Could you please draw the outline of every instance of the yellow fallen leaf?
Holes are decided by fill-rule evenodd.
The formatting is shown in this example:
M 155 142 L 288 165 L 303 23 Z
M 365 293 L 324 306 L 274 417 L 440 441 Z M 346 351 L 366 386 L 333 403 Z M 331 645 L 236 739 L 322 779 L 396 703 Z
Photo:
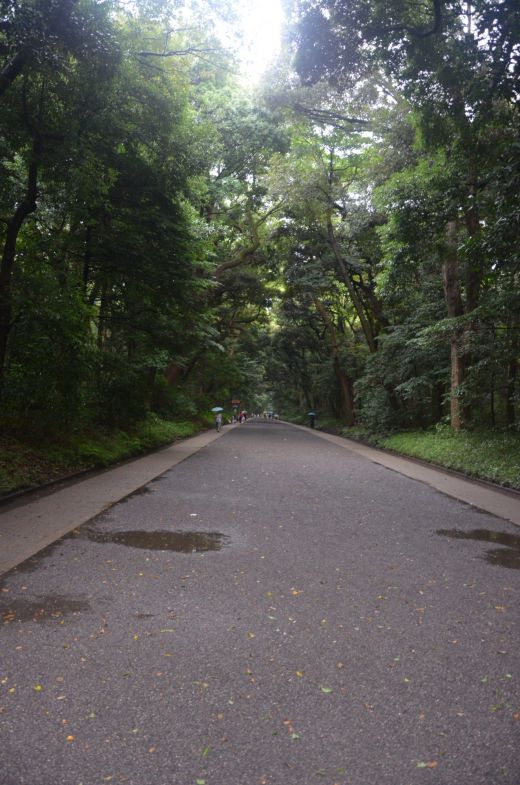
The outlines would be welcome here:
M 38 684 L 37 684 L 32 688 L 37 692 L 41 692 L 43 689 L 42 685 Z
M 296 671 L 296 676 L 300 678 L 304 676 L 304 671 Z
M 73 742 L 75 738 L 73 735 L 68 735 L 66 738 L 67 742 Z

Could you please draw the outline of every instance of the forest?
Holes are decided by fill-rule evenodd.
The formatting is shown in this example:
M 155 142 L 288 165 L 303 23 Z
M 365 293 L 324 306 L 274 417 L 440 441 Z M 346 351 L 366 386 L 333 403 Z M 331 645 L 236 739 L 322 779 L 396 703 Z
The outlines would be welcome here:
M 461 441 L 468 456 L 493 455 L 487 476 L 520 488 L 520 8 L 515 0 L 286 0 L 282 51 L 258 85 L 243 82 L 232 45 L 235 4 L 229 0 L 0 0 L 0 462 L 6 477 L 2 490 L 35 482 L 42 448 L 57 474 L 66 467 L 109 461 L 113 445 L 124 445 L 116 457 L 211 425 L 210 408 L 219 404 L 230 414 L 232 399 L 251 412 L 271 410 L 292 421 L 305 422 L 308 410 L 317 412 L 317 422 L 358 438 L 386 439 L 399 450 L 399 440 L 418 433 L 446 440 L 450 451 Z M 513 467 L 507 477 L 496 469 L 501 449 L 503 466 Z

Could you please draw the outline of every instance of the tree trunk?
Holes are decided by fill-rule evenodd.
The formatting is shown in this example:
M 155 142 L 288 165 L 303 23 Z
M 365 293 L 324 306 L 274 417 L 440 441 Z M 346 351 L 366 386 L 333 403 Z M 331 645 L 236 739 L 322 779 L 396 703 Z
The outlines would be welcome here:
M 370 352 L 373 353 L 377 351 L 377 347 L 374 332 L 365 312 L 363 304 L 348 272 L 339 244 L 335 235 L 331 219 L 329 218 L 327 224 L 328 239 L 349 294 L 361 324 L 362 329 Z
M 516 382 L 518 374 L 518 362 L 516 358 L 514 358 L 509 362 L 508 369 L 507 400 L 506 403 L 506 420 L 508 425 L 514 425 L 516 421 L 515 410 L 515 400 Z
M 89 222 L 86 227 L 85 235 L 84 254 L 83 259 L 82 278 L 85 294 L 86 294 L 90 278 L 90 271 L 92 255 L 92 227 Z
M 38 165 L 41 152 L 41 138 L 35 136 L 28 168 L 26 191 L 24 197 L 19 203 L 7 225 L 4 245 L 0 267 L 0 392 L 2 388 L 5 374 L 9 333 L 11 328 L 12 316 L 11 285 L 15 263 L 18 237 L 22 226 L 27 217 L 36 210 Z
M 462 315 L 463 309 L 460 286 L 457 259 L 458 221 L 449 221 L 446 226 L 445 258 L 443 265 L 443 280 L 448 316 L 454 318 Z M 451 348 L 450 416 L 452 429 L 460 431 L 464 424 L 463 409 L 459 389 L 463 382 L 465 375 L 462 330 L 454 329 L 450 342 Z
M 100 295 L 100 303 L 98 315 L 97 345 L 98 351 L 103 351 L 105 346 L 107 326 L 108 302 L 108 286 L 106 282 L 102 283 Z
M 516 421 L 515 399 L 517 378 L 518 378 L 518 361 L 520 338 L 519 333 L 520 327 L 520 323 L 516 322 L 510 325 L 511 339 L 511 353 L 508 365 L 506 392 L 506 421 L 508 425 L 514 425 Z
M 336 327 L 329 313 L 319 300 L 315 297 L 314 302 L 316 308 L 323 320 L 330 338 L 330 345 L 331 357 L 335 374 L 339 383 L 341 395 L 342 411 L 348 426 L 355 426 L 354 400 L 351 381 L 341 365 L 339 346 Z
M 25 49 L 21 49 L 5 67 L 0 73 L 0 96 L 2 96 L 9 88 L 22 71 L 27 61 L 27 52 Z

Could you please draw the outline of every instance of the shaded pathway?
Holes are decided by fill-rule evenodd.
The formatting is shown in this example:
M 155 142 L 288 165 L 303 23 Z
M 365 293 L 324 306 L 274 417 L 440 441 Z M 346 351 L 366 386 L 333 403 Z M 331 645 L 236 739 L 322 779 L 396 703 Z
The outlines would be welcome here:
M 518 785 L 520 767 L 520 717 L 518 623 L 520 576 L 516 560 L 488 560 L 489 551 L 515 552 L 519 529 L 306 432 L 277 423 L 252 422 L 227 434 L 124 501 L 3 577 L 1 588 L 0 763 L 3 785 L 95 785 L 106 782 L 140 785 L 347 785 L 412 785 L 425 782 L 446 785 Z

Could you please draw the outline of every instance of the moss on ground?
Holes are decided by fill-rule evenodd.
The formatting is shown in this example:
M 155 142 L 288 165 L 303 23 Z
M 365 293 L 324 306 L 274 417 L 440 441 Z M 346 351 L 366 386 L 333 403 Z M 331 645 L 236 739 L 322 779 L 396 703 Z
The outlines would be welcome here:
M 443 425 L 426 431 L 410 431 L 391 434 L 373 433 L 361 427 L 348 428 L 339 420 L 331 418 L 319 418 L 316 423 L 316 429 L 337 434 L 373 446 L 393 451 L 403 455 L 418 458 L 451 470 L 454 470 L 475 478 L 487 480 L 506 487 L 520 489 L 520 433 L 516 431 L 480 430 L 455 432 Z M 307 424 L 308 419 L 299 418 L 291 418 L 292 422 Z
M 455 432 L 445 429 L 435 431 L 398 433 L 378 439 L 378 446 L 432 462 L 453 470 L 462 472 L 470 476 L 487 480 L 509 487 L 520 489 L 520 434 L 516 433 L 495 431 L 475 431 Z
M 24 489 L 33 488 L 87 469 L 105 467 L 126 459 L 149 452 L 210 427 L 212 419 L 178 422 L 166 421 L 152 415 L 129 430 L 91 430 L 74 433 L 69 432 L 55 434 L 35 444 L 27 437 L 17 439 L 4 436 L 0 439 L 0 496 Z

